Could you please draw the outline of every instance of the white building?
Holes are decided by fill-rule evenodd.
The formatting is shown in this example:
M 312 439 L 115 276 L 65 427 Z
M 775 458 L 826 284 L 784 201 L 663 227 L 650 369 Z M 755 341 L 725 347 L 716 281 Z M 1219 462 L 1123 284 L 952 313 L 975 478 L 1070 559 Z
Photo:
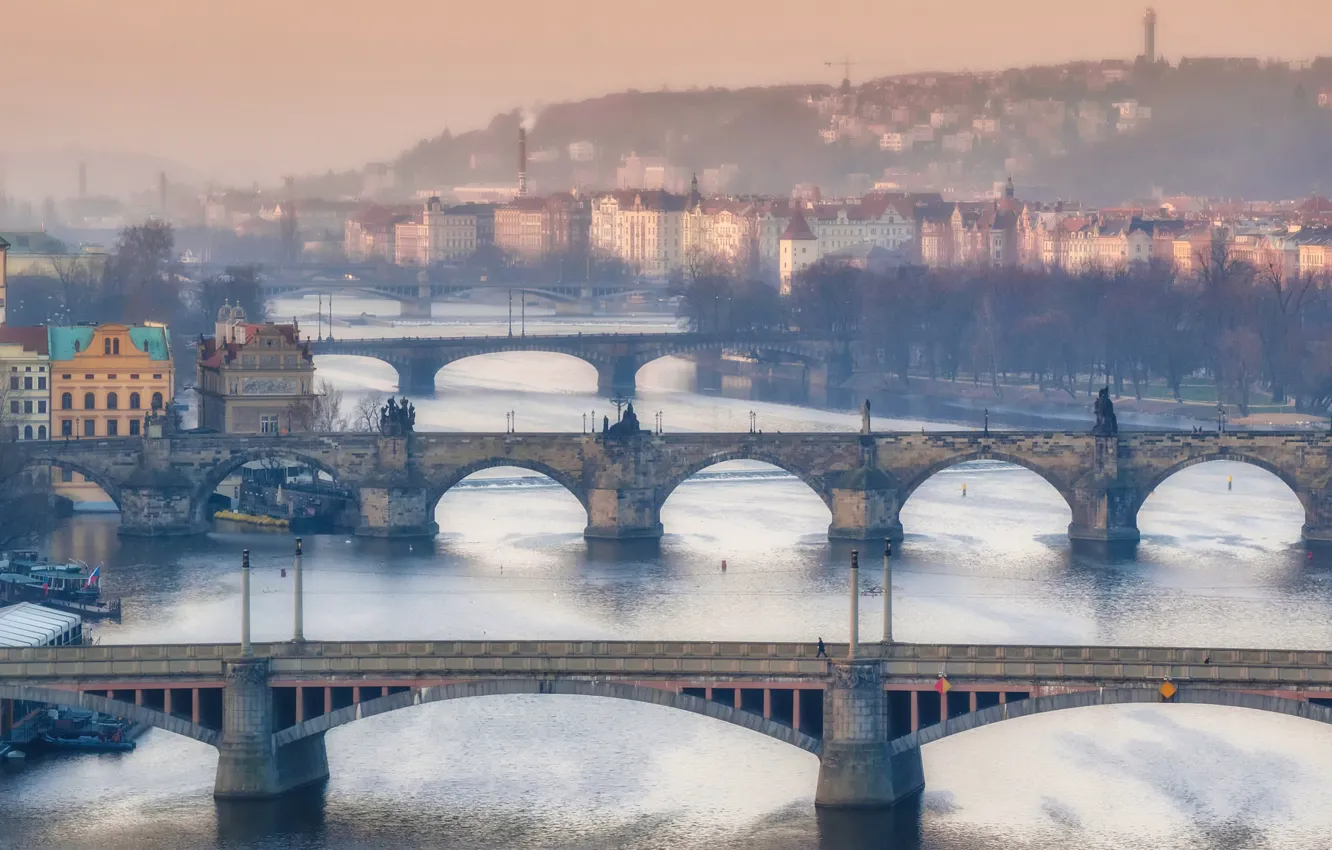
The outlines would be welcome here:
M 803 214 L 797 209 L 779 239 L 779 289 L 782 295 L 790 294 L 793 279 L 818 261 L 820 255 L 819 240 L 811 230 Z
M 882 134 L 879 144 L 881 150 L 896 152 L 910 151 L 912 145 L 912 141 L 910 137 L 900 132 L 890 132 Z
M 9 440 L 47 440 L 50 433 L 50 386 L 48 333 L 44 327 L 6 327 L 0 327 L 0 370 L 4 372 L 3 409 L 0 413 Z
M 593 253 L 619 258 L 645 276 L 663 278 L 682 264 L 684 253 L 684 231 L 685 197 L 657 190 L 619 191 L 602 195 L 593 202 L 589 240 Z

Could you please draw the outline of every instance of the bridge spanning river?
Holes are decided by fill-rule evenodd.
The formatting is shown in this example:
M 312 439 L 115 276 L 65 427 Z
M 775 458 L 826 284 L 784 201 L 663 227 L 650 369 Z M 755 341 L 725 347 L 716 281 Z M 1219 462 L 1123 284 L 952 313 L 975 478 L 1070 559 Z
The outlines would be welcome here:
M 786 333 L 720 334 L 674 333 L 642 334 L 528 335 L 416 338 L 326 339 L 312 342 L 313 353 L 371 357 L 389 364 L 397 371 L 399 389 L 418 395 L 434 393 L 436 372 L 451 363 L 479 355 L 515 351 L 553 352 L 575 357 L 597 368 L 599 391 L 632 394 L 638 370 L 648 363 L 666 356 L 736 350 L 761 356 L 777 356 L 798 360 L 821 372 L 824 383 L 838 383 L 851 375 L 852 363 L 851 345 L 847 341 Z
M 1075 542 L 1100 546 L 1130 545 L 1138 541 L 1137 513 L 1150 493 L 1175 472 L 1204 461 L 1229 460 L 1253 464 L 1276 475 L 1291 488 L 1305 510 L 1303 536 L 1309 544 L 1332 543 L 1332 434 L 1317 432 L 1231 432 L 1227 433 L 1129 432 L 1102 438 L 1083 432 L 966 432 L 784 433 L 683 433 L 609 437 L 601 434 L 419 433 L 402 439 L 362 433 L 255 436 L 178 433 L 158 437 L 20 442 L 15 447 L 28 464 L 57 466 L 79 472 L 102 487 L 121 510 L 121 535 L 154 536 L 200 533 L 206 529 L 208 499 L 223 479 L 247 463 L 268 458 L 294 459 L 326 472 L 356 497 L 357 534 L 376 537 L 427 537 L 436 534 L 435 508 L 441 496 L 473 473 L 493 467 L 517 467 L 545 474 L 569 491 L 587 511 L 586 537 L 606 539 L 660 538 L 662 506 L 682 482 L 714 464 L 741 459 L 766 462 L 792 474 L 809 486 L 830 510 L 829 537 L 854 540 L 903 538 L 900 509 L 922 483 L 946 468 L 977 459 L 1004 461 L 1028 468 L 1052 485 L 1069 506 L 1072 519 L 1067 532 Z M 761 510 L 757 506 L 737 505 L 734 510 Z
M 460 641 L 296 642 L 268 644 L 98 646 L 0 650 L 0 725 L 12 724 L 13 700 L 83 706 L 183 735 L 219 749 L 216 797 L 268 798 L 328 777 L 325 733 L 378 715 L 440 700 L 539 694 L 632 700 L 705 715 L 785 742 L 821 759 L 816 804 L 835 807 L 890 806 L 920 791 L 925 781 L 919 748 L 934 740 L 1009 719 L 1077 707 L 1126 703 L 1197 703 L 1270 711 L 1332 724 L 1332 653 L 1316 651 L 1060 646 L 923 645 L 891 642 L 828 646 L 829 659 L 810 644 L 751 642 L 524 641 Z

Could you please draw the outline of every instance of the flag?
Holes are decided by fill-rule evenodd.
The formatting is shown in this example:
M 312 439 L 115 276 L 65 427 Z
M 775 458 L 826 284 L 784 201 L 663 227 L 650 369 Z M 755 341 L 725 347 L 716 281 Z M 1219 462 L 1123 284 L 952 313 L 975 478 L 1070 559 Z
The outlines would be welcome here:
M 940 675 L 933 688 L 942 696 L 952 689 L 952 686 L 944 676 Z
M 88 577 L 85 584 L 85 589 L 89 588 L 96 583 L 100 575 L 100 569 L 101 565 L 99 564 Z

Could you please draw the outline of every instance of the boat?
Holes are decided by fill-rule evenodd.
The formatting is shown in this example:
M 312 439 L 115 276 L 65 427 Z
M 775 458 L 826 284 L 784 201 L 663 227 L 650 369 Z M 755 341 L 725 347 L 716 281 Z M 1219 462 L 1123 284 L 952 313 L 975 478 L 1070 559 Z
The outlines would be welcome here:
M 32 549 L 4 553 L 0 558 L 0 602 L 32 602 L 57 610 L 78 614 L 88 619 L 121 618 L 121 604 L 119 600 L 106 601 L 101 599 L 100 565 L 95 569 L 90 569 L 86 563 L 77 560 L 61 563 L 49 562 Z
M 134 741 L 124 740 L 118 732 L 110 736 L 99 734 L 84 734 L 65 736 L 48 733 L 42 735 L 41 740 L 45 746 L 60 750 L 70 750 L 100 752 L 125 752 L 132 751 L 137 747 Z

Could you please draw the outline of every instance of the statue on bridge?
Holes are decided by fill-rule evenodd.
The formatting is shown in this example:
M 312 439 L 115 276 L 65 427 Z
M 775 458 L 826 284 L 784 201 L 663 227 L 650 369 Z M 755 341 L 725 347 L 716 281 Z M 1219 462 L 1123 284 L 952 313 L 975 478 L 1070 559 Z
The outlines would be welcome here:
M 607 420 L 604 419 L 603 432 L 606 436 L 616 437 L 633 436 L 643 432 L 630 401 L 626 407 L 618 422 L 613 425 L 606 426 Z
M 1096 436 L 1116 436 L 1118 432 L 1116 416 L 1113 409 L 1113 404 L 1109 396 L 1107 386 L 1100 390 L 1094 406 L 1096 421 L 1092 433 Z
M 399 437 L 411 435 L 414 431 L 415 419 L 415 409 L 411 402 L 404 396 L 400 403 L 391 396 L 380 411 L 379 428 L 381 433 L 387 436 Z

